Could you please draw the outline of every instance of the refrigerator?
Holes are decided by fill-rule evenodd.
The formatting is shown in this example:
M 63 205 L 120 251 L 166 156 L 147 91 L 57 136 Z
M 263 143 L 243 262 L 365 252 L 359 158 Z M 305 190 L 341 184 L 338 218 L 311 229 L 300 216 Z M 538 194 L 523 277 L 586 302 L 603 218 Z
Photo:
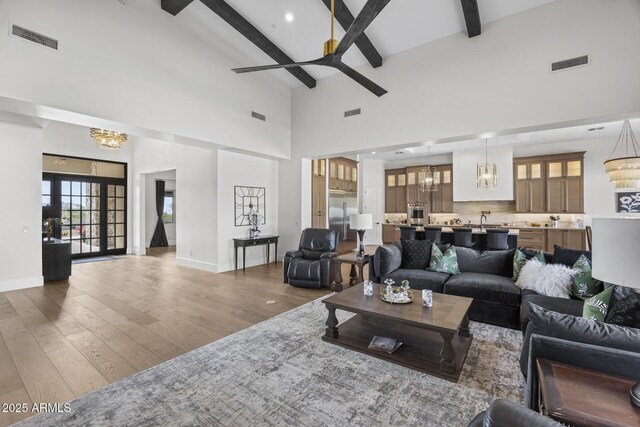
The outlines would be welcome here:
M 344 252 L 356 248 L 357 244 L 357 231 L 349 229 L 349 215 L 358 213 L 357 196 L 357 192 L 348 192 L 341 190 L 329 190 L 329 210 L 328 214 L 329 224 L 329 228 L 339 234 L 339 251 Z

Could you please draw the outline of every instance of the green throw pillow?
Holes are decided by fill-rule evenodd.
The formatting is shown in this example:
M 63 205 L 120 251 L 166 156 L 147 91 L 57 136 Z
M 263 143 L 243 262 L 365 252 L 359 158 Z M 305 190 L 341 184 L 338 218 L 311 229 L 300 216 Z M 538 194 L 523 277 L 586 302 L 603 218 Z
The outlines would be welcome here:
M 432 248 L 429 270 L 447 273 L 454 275 L 460 273 L 457 260 L 457 255 L 455 250 L 455 246 L 451 246 L 444 252 L 444 255 L 435 243 Z
M 583 307 L 583 318 L 604 322 L 606 315 L 607 315 L 609 303 L 614 286 L 612 286 L 600 293 L 586 300 Z
M 538 260 L 539 261 L 543 264 L 545 264 L 547 263 L 543 252 L 541 251 L 537 251 L 534 257 L 534 259 Z
M 572 295 L 576 298 L 584 300 L 593 296 L 600 292 L 600 281 L 592 278 L 592 269 L 590 263 L 585 255 L 581 255 L 573 266 L 573 269 L 581 270 L 579 274 L 573 277 Z
M 512 280 L 515 282 L 518 278 L 520 274 L 520 272 L 522 268 L 525 264 L 527 260 L 527 259 L 524 253 L 518 249 L 515 250 L 513 261 L 513 275 Z

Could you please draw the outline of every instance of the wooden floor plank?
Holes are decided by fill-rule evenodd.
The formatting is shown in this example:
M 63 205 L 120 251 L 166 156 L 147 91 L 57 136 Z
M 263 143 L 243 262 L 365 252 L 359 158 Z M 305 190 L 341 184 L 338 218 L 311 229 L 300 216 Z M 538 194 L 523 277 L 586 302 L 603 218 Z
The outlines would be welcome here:
M 0 320 L 0 331 L 10 352 L 26 389 L 32 401 L 40 403 L 49 403 L 64 402 L 73 398 L 74 394 L 51 361 L 47 356 L 36 340 L 31 334 L 21 319 L 17 318 Z
M 8 293 L 4 295 L 0 293 L 0 320 L 4 319 L 18 317 L 17 313 L 13 307 L 10 303 L 7 298 Z
M 0 335 L 0 395 L 11 393 L 19 389 L 23 388 L 23 383 L 9 351 L 1 334 Z
M 12 392 L 4 394 L 0 394 L 0 404 L 5 403 L 10 403 L 16 405 L 20 405 L 20 409 L 13 407 L 11 412 L 0 412 L 0 427 L 5 427 L 29 417 L 29 416 L 34 415 L 31 411 L 32 407 L 32 402 L 27 391 L 24 387 L 20 387 Z M 23 412 L 22 410 L 26 408 L 21 405 L 26 405 L 27 411 Z

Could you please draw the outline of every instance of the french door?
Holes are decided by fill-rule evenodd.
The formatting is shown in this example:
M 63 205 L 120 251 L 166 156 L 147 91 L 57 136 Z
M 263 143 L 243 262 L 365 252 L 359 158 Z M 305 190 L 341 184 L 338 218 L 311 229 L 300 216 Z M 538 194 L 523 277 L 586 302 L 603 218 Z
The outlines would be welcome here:
M 54 233 L 55 237 L 71 241 L 72 255 L 75 258 L 126 253 L 126 182 L 122 179 L 53 174 L 45 173 L 42 181 L 49 181 L 51 190 L 50 198 L 52 204 L 61 206 L 62 215 L 60 223 L 55 226 Z

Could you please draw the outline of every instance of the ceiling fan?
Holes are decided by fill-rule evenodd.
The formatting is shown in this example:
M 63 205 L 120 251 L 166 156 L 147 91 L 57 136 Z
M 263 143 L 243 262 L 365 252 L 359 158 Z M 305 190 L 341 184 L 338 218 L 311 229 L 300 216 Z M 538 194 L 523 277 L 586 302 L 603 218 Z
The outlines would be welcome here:
M 334 0 L 331 0 L 331 38 L 324 43 L 324 56 L 315 60 L 285 64 L 279 64 L 239 68 L 231 70 L 237 73 L 243 73 L 284 68 L 288 68 L 309 65 L 318 65 L 331 67 L 340 71 L 379 97 L 387 93 L 387 91 L 342 62 L 342 56 L 365 30 L 389 2 L 391 0 L 368 0 L 363 8 L 345 34 L 344 38 L 340 41 L 334 39 Z

